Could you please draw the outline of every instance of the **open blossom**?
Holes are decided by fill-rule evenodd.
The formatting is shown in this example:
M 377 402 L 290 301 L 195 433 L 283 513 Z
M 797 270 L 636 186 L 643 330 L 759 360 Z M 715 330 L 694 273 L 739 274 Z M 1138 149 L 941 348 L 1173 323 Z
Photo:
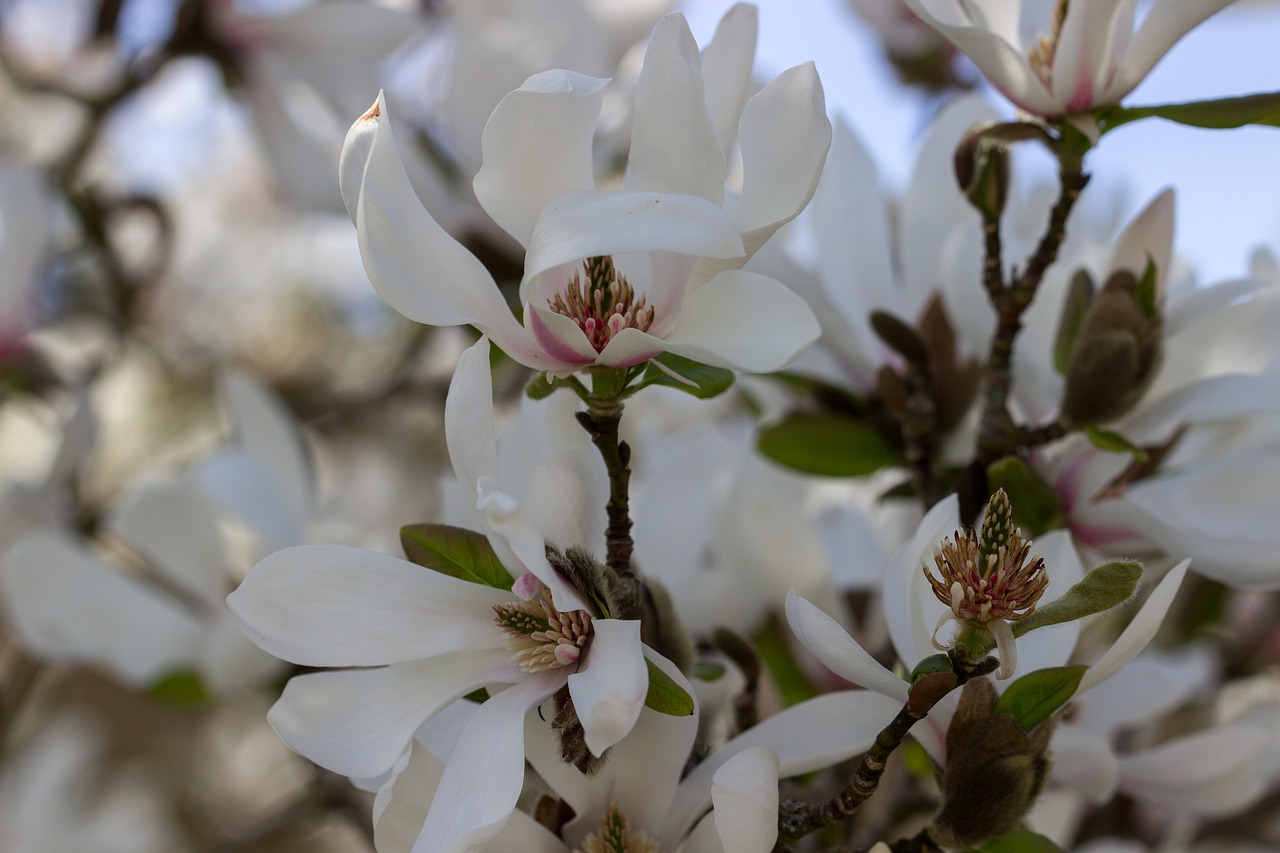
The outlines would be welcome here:
M 524 778 L 524 719 L 529 710 L 567 687 L 591 753 L 599 757 L 632 729 L 644 704 L 649 683 L 638 621 L 604 618 L 548 563 L 546 538 L 514 498 L 493 478 L 497 465 L 487 341 L 483 339 L 463 354 L 449 391 L 445 416 L 450 455 L 459 481 L 478 510 L 496 554 L 515 580 L 508 590 L 450 577 L 384 554 L 339 546 L 300 546 L 275 553 L 257 565 L 227 602 L 250 638 L 271 653 L 297 664 L 334 669 L 294 677 L 270 712 L 269 721 L 289 746 L 322 766 L 351 777 L 369 779 L 386 773 L 396 763 L 420 727 L 456 700 L 484 686 L 491 694 L 463 729 L 428 815 L 416 853 L 454 850 L 458 844 L 479 844 L 500 832 L 516 804 Z
M 831 139 L 822 90 L 812 63 L 789 69 L 747 101 L 755 34 L 755 10 L 740 5 L 729 12 L 702 56 L 681 14 L 664 17 L 651 36 L 637 87 L 627 184 L 621 191 L 595 187 L 592 145 L 607 80 L 560 69 L 536 74 L 499 103 L 483 133 L 483 167 L 474 181 L 477 198 L 490 216 L 526 248 L 525 270 L 519 290 L 524 322 L 515 319 L 486 268 L 432 219 L 411 190 L 382 98 L 349 130 L 339 177 L 370 279 L 381 296 L 408 318 L 431 325 L 472 324 L 520 363 L 562 375 L 590 365 L 618 367 L 638 364 L 664 351 L 716 365 L 754 371 L 770 371 L 785 365 L 818 336 L 818 325 L 804 301 L 774 279 L 739 269 L 779 227 L 794 218 L 811 198 Z M 737 138 L 744 178 L 736 204 L 725 205 L 728 155 Z
M 1156 0 L 1138 23 L 1138 2 L 1132 0 L 904 0 L 916 14 L 967 54 L 997 89 L 1023 110 L 1042 116 L 1069 115 L 1116 103 L 1131 92 L 1174 44 L 1193 28 L 1233 0 Z M 1024 40 L 1023 19 L 1038 11 L 1048 27 L 1033 40 Z

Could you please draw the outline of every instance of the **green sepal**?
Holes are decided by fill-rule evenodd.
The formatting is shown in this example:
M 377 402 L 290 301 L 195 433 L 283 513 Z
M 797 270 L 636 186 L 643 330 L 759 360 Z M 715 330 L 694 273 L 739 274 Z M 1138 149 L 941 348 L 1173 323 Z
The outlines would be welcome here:
M 908 679 L 909 683 L 914 684 L 922 677 L 937 672 L 954 671 L 954 665 L 949 655 L 945 653 L 939 653 L 922 659 L 911 672 Z
M 663 714 L 673 716 L 688 716 L 693 714 L 695 706 L 693 698 L 673 679 L 646 657 L 645 661 L 649 678 L 648 689 L 644 703 L 646 707 Z
M 1117 432 L 1096 427 L 1092 425 L 1086 425 L 1082 430 L 1090 443 L 1096 448 L 1107 452 L 1131 454 L 1135 460 L 1140 463 L 1146 462 L 1148 458 L 1147 451 Z
M 1049 838 L 1024 828 L 1019 828 L 987 841 L 973 850 L 977 853 L 1068 853 Z
M 865 421 L 833 413 L 792 413 L 776 424 L 763 430 L 757 438 L 757 448 L 767 457 L 785 466 L 807 473 L 839 477 L 864 476 L 886 467 L 901 464 L 900 456 L 877 430 Z
M 550 376 L 544 371 L 536 374 L 525 387 L 526 396 L 535 400 L 540 400 L 545 398 L 555 391 L 564 388 L 572 390 L 580 397 L 584 399 L 588 393 L 584 385 L 574 376 L 555 378 Z
M 729 390 L 735 382 L 735 375 L 732 370 L 705 364 L 664 351 L 648 361 L 639 381 L 626 389 L 627 396 L 645 387 L 656 385 L 678 389 L 699 399 L 711 399 Z
M 1094 284 L 1087 271 L 1081 269 L 1073 277 L 1066 294 L 1055 339 L 1053 358 L 1054 369 L 1059 375 L 1066 376 L 1070 365 L 1071 356 L 1085 317 L 1092 302 L 1094 293 Z
M 1074 621 L 1108 610 L 1124 603 L 1133 595 L 1142 573 L 1141 564 L 1135 561 L 1113 560 L 1096 567 L 1059 598 L 1039 607 L 1024 619 L 1011 623 L 1013 634 L 1018 637 L 1038 628 Z
M 1152 117 L 1164 119 L 1185 125 L 1209 129 L 1231 129 L 1249 125 L 1280 127 L 1280 92 L 1268 92 L 1237 97 L 1137 107 L 1108 107 L 1095 112 L 1100 132 L 1105 133 L 1130 122 Z
M 1153 257 L 1147 252 L 1147 261 L 1141 277 L 1138 282 L 1135 293 L 1135 301 L 1146 318 L 1151 319 L 1157 318 L 1158 310 L 1157 275 L 1158 271 Z
M 211 699 L 198 673 L 191 670 L 178 670 L 166 674 L 150 686 L 146 693 L 153 698 L 174 706 L 197 707 L 207 705 Z
M 498 558 L 486 537 L 482 534 L 461 528 L 440 524 L 424 523 L 403 526 L 400 530 L 401 544 L 409 561 L 449 576 L 470 582 L 510 591 L 515 580 Z
M 1064 705 L 1071 699 L 1088 667 L 1083 665 L 1054 667 L 1037 670 L 1021 677 L 1009 684 L 996 703 L 993 714 L 1008 714 L 1014 717 L 1026 731 L 1030 731 Z
M 1004 490 L 1012 506 L 1014 523 L 1033 539 L 1047 531 L 1066 527 L 1066 521 L 1060 497 L 1051 484 L 1019 457 L 1009 456 L 993 462 L 987 469 L 988 489 L 993 493 L 1000 488 Z

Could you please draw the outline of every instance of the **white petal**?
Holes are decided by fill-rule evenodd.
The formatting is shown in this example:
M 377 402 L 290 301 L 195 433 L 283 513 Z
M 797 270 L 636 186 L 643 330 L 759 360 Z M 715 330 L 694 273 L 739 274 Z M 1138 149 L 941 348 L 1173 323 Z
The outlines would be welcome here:
M 5 555 L 3 575 L 4 589 L 3 601 L 9 621 L 25 646 L 50 659 L 100 664 L 113 670 L 123 680 L 134 685 L 147 685 L 171 670 L 194 664 L 202 634 L 200 626 L 177 602 L 125 573 L 101 561 L 62 532 L 45 531 L 20 538 Z
M 1052 757 L 1050 773 L 1053 780 L 1074 789 L 1095 803 L 1102 804 L 1112 799 L 1119 781 L 1119 766 L 1113 750 L 1106 739 L 1098 734 L 1065 722 L 1055 728 L 1050 746 Z
M 496 478 L 498 474 L 497 447 L 495 434 L 491 369 L 489 361 L 490 349 L 488 339 L 483 337 L 459 356 L 446 398 L 444 416 L 447 447 L 454 472 L 469 502 L 473 504 L 477 498 L 477 481 L 484 476 Z
M 559 266 L 594 256 L 659 251 L 664 251 L 700 257 L 733 258 L 745 254 L 741 239 L 730 218 L 716 205 L 694 195 L 639 191 L 577 191 L 552 200 L 539 219 L 529 244 L 520 294 L 522 300 L 549 299 L 552 294 L 531 290 L 531 282 L 540 274 Z
M 1104 655 L 1087 670 L 1077 690 L 1081 694 L 1113 675 L 1145 648 L 1157 631 L 1179 588 L 1190 562 L 1186 559 L 1172 569 L 1155 588 L 1126 628 Z
M 237 444 L 270 474 L 286 504 L 286 510 L 301 523 L 308 517 L 311 506 L 312 487 L 309 464 L 298 426 L 283 403 L 254 377 L 243 371 L 234 371 L 224 377 L 221 384 L 221 396 L 235 429 Z
M 784 285 L 766 276 L 740 270 L 725 270 L 687 295 L 677 325 L 666 337 L 665 350 L 702 362 L 752 372 L 770 372 L 786 366 L 817 338 L 822 330 L 805 301 Z
M 740 139 L 743 167 L 742 199 L 733 220 L 743 234 L 748 254 L 754 252 L 782 225 L 792 220 L 812 199 L 832 138 L 831 122 L 827 119 L 823 89 L 814 65 L 810 62 L 785 71 L 747 102 L 742 116 Z
M 1055 529 L 1032 541 L 1032 556 L 1043 556 L 1049 583 L 1039 602 L 1046 604 L 1058 598 L 1083 579 L 1085 570 L 1069 531 Z M 1031 632 L 1017 639 L 1018 675 L 1046 668 L 1066 665 L 1076 644 L 1080 630 L 1080 623 L 1077 621 Z
M 493 621 L 491 605 L 511 601 L 512 593 L 456 579 L 390 556 L 341 545 L 299 546 L 274 553 L 259 563 L 226 601 L 248 635 L 258 645 L 278 657 L 308 666 L 372 666 L 410 661 L 461 649 L 493 649 L 503 647 L 501 632 Z
M 648 674 L 641 648 L 639 620 L 597 619 L 592 622 L 593 636 L 585 664 L 580 670 L 568 676 L 568 685 L 575 709 L 584 728 L 586 743 L 592 754 L 599 756 L 631 731 L 643 707 L 648 688 Z
M 378 293 L 398 311 L 414 321 L 430 325 L 473 324 L 519 362 L 536 368 L 547 361 L 511 314 L 490 274 L 480 261 L 442 229 L 421 204 L 412 189 L 387 118 L 385 101 L 380 93 L 377 104 L 351 127 L 344 144 L 340 168 L 340 179 L 349 212 L 353 211 L 361 254 L 368 275 Z
M 738 131 L 738 126 L 751 80 L 751 72 L 757 41 L 758 13 L 755 6 L 737 2 L 722 18 L 711 41 L 702 51 L 702 66 L 707 108 L 721 152 L 729 152 Z
M 1108 271 L 1127 270 L 1137 277 L 1141 277 L 1149 259 L 1156 264 L 1158 299 L 1162 300 L 1171 261 L 1174 224 L 1174 193 L 1172 189 L 1166 189 L 1150 202 L 1146 208 L 1128 224 L 1116 240 Z
M 635 106 L 629 162 L 628 189 L 699 195 L 719 208 L 724 199 L 725 155 L 719 145 L 708 114 L 699 52 L 683 14 L 673 13 L 661 19 L 655 28 L 647 46 L 644 63 L 636 85 Z
M 1070 112 L 1083 111 L 1096 104 L 1108 102 L 1098 99 L 1109 82 L 1113 69 L 1113 42 L 1126 40 L 1132 29 L 1136 0 L 1077 0 L 1066 15 L 1054 52 L 1051 77 L 1054 97 Z
M 548 542 L 564 547 L 574 543 L 596 551 L 602 546 L 602 533 L 606 529 L 607 479 L 602 462 L 592 448 L 578 448 L 560 452 L 532 472 L 527 490 L 525 505 L 530 516 Z
M 230 612 L 220 607 L 220 612 L 204 624 L 205 636 L 197 666 L 203 684 L 213 695 L 220 695 L 248 686 L 265 684 L 277 679 L 288 668 L 284 662 L 268 654 L 247 638 Z
M 475 195 L 491 218 L 524 246 L 528 245 L 538 216 L 552 199 L 566 192 L 593 188 L 592 141 L 608 81 L 565 70 L 552 70 L 533 75 L 499 102 L 485 127 L 482 138 L 483 165 L 474 180 Z
M 130 496 L 111 513 L 108 527 L 147 560 L 167 579 L 205 603 L 220 610 L 231 582 L 225 544 L 218 528 L 214 509 L 196 490 L 182 484 L 145 490 Z
M 1121 790 L 1136 798 L 1188 814 L 1206 817 L 1218 817 L 1246 808 L 1258 798 L 1268 786 L 1268 780 L 1255 767 L 1266 751 L 1270 738 L 1260 729 L 1247 725 L 1227 725 L 1168 741 L 1155 748 L 1120 758 Z
M 538 345 L 552 358 L 563 365 L 565 369 L 577 368 L 591 364 L 597 360 L 598 354 L 582 329 L 574 319 L 531 302 L 526 304 L 525 311 L 526 324 Z
M 788 622 L 799 640 L 824 666 L 851 683 L 877 692 L 902 702 L 906 700 L 909 686 L 906 682 L 894 675 L 857 644 L 836 621 L 807 600 L 800 597 L 792 590 L 787 595 L 785 606 Z
M 883 580 L 883 606 L 890 635 L 900 660 L 910 669 L 923 659 L 935 653 L 931 638 L 940 614 L 949 610 L 933 594 L 923 570 L 925 561 L 932 563 L 933 554 L 944 538 L 960 528 L 958 502 L 953 494 L 939 502 L 924 517 L 911 541 L 902 545 L 885 564 Z
M 189 477 L 195 489 L 217 510 L 244 523 L 260 540 L 258 554 L 295 544 L 303 539 L 306 517 L 299 515 L 282 489 L 282 485 L 260 461 L 236 448 L 226 448 L 209 454 L 198 461 L 189 472 Z
M 1160 0 L 1149 9 L 1124 56 L 1115 80 L 1109 89 L 1116 101 L 1132 90 L 1185 34 L 1206 19 L 1230 4 L 1233 0 Z
M 712 797 L 716 826 L 725 850 L 737 853 L 769 853 L 777 840 L 779 795 L 778 785 L 779 757 L 770 747 L 744 749 L 713 774 Z
M 390 769 L 424 721 L 456 699 L 485 684 L 517 681 L 525 675 L 509 664 L 510 652 L 501 650 L 455 652 L 430 659 L 368 669 L 335 670 L 294 676 L 268 714 L 268 721 L 288 746 L 319 765 L 351 777 L 374 777 Z
M 480 706 L 455 745 L 420 835 L 411 853 L 460 853 L 480 850 L 486 842 L 499 835 L 514 809 L 524 781 L 524 733 L 526 713 L 565 684 L 562 672 L 551 671 L 537 674 L 492 697 Z
M 778 754 L 779 775 L 784 778 L 824 768 L 864 752 L 901 708 L 899 701 L 868 691 L 853 690 L 827 694 L 791 707 L 767 719 L 730 741 L 699 764 L 681 781 L 678 794 L 665 822 L 662 839 L 670 841 L 682 837 L 711 804 L 710 790 L 714 774 L 734 756 L 751 747 L 770 747 Z

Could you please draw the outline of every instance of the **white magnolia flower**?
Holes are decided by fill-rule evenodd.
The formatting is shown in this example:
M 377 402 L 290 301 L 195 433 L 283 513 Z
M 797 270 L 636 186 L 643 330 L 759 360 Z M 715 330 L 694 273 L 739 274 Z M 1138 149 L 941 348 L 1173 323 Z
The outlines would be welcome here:
M 527 759 L 546 785 L 576 813 L 557 837 L 520 810 L 513 812 L 501 833 L 486 842 L 456 845 L 449 853 L 480 850 L 490 853 L 557 853 L 597 849 L 589 846 L 607 814 L 621 815 L 632 835 L 633 849 L 663 853 L 767 853 L 777 839 L 778 779 L 811 772 L 863 752 L 896 710 L 894 701 L 867 691 L 848 691 L 822 696 L 783 711 L 714 751 L 685 775 L 684 769 L 699 726 L 698 716 L 670 717 L 645 708 L 632 731 L 615 746 L 611 758 L 594 777 L 587 777 L 560 758 L 558 741 L 535 710 L 525 719 Z M 464 741 L 437 729 L 414 743 L 402 757 L 375 801 L 375 837 L 379 853 L 420 853 L 435 849 L 422 831 L 423 816 L 433 796 L 438 797 L 445 763 Z M 694 687 L 668 661 L 655 658 L 654 663 L 692 694 Z M 474 711 L 453 708 L 463 719 Z
M 889 632 L 900 661 L 908 670 L 936 651 L 933 640 L 934 629 L 947 610 L 933 592 L 922 568 L 945 537 L 960 529 L 957 500 L 952 496 L 940 502 L 926 515 L 912 541 L 904 544 L 885 565 L 883 599 Z M 857 644 L 839 624 L 812 604 L 792 593 L 787 598 L 788 621 L 802 644 L 830 670 L 850 682 L 905 702 L 909 684 L 888 670 Z M 1147 646 L 1161 623 L 1189 565 L 1184 560 L 1161 580 L 1117 640 L 1092 664 L 1079 685 L 1077 696 L 1108 680 Z M 1106 744 L 1095 737 L 1082 746 L 1069 725 L 1056 728 L 1053 743 L 1055 762 L 1051 778 L 1077 785 L 1088 794 L 1110 783 L 1114 791 L 1116 761 Z M 1032 632 L 1017 640 L 1017 675 L 1068 663 L 1080 630 L 1077 621 Z M 1053 531 L 1033 542 L 1033 551 L 1044 557 L 1049 584 L 1042 600 L 1048 602 L 1060 597 L 1085 574 L 1067 531 Z M 940 757 L 955 699 L 947 696 L 912 733 L 936 757 Z M 1078 750 L 1078 761 L 1063 759 Z M 1009 680 L 996 680 L 998 690 Z
M 108 548 L 95 550 L 79 534 L 55 524 L 21 535 L 5 553 L 1 581 L 7 618 L 26 647 L 46 658 L 102 665 L 128 684 L 147 687 L 170 673 L 195 670 L 208 690 L 220 693 L 276 674 L 281 665 L 245 640 L 231 619 L 223 599 L 243 571 L 220 524 L 226 511 L 247 512 L 250 531 L 261 520 L 269 542 L 285 491 L 304 492 L 307 474 L 291 421 L 283 419 L 279 404 L 245 375 L 233 374 L 227 378 L 223 393 L 238 433 L 237 442 L 206 457 L 180 478 L 135 489 L 109 511 L 102 526 Z M 154 574 L 149 581 L 131 569 L 140 563 Z M 264 501 L 268 506 L 255 508 L 253 501 Z M 219 504 L 237 494 L 241 500 Z
M 524 721 L 527 711 L 567 686 L 591 752 L 598 756 L 625 736 L 640 715 L 649 684 L 638 622 L 601 617 L 547 561 L 545 536 L 493 478 L 497 465 L 487 341 L 483 339 L 460 359 L 446 404 L 446 432 L 456 475 L 478 508 L 496 554 L 516 579 L 512 589 L 499 589 L 440 574 L 387 555 L 339 546 L 300 546 L 275 553 L 257 565 L 228 602 L 250 638 L 271 653 L 300 665 L 338 668 L 293 678 L 268 717 L 288 745 L 322 766 L 351 777 L 374 778 L 391 769 L 421 725 L 458 698 L 486 686 L 492 694 L 464 729 L 422 830 L 431 850 L 451 850 L 455 843 L 477 843 L 498 833 L 514 807 L 523 781 Z M 533 636 L 521 626 L 544 625 Z
M 904 0 L 913 11 L 970 57 L 992 84 L 1011 101 L 1028 112 L 1044 116 L 1070 115 L 1117 103 L 1137 86 L 1172 46 L 1194 27 L 1229 4 L 1233 0 L 1156 0 L 1138 23 L 1138 0 Z M 1028 25 L 1045 28 L 1032 40 L 1027 38 Z
M 487 213 L 527 249 L 520 292 L 525 322 L 514 319 L 488 271 L 428 215 L 409 186 L 382 98 L 351 128 L 344 148 L 340 176 L 345 202 L 356 227 L 367 272 L 380 295 L 410 319 L 433 325 L 473 324 L 520 363 L 564 375 L 589 365 L 630 366 L 667 351 L 708 363 L 754 371 L 773 370 L 793 359 L 818 333 L 817 323 L 801 299 L 775 280 L 739 269 L 780 226 L 795 217 L 811 197 L 831 137 L 820 84 L 812 64 L 792 68 L 746 101 L 754 39 L 754 12 L 738 6 L 728 14 L 702 57 L 681 14 L 665 17 L 654 30 L 639 79 L 626 189 L 597 189 L 590 152 L 606 81 L 562 69 L 535 74 L 499 104 L 484 131 L 484 165 L 475 180 L 476 195 Z M 735 137 L 742 153 L 743 185 L 732 215 L 726 208 L 726 163 Z

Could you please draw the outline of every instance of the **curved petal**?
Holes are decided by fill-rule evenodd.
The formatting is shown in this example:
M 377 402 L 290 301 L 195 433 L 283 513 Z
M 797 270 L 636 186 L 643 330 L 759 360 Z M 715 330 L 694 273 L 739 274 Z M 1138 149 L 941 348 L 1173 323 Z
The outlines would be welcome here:
M 1157 631 L 1179 588 L 1190 562 L 1185 559 L 1172 569 L 1160 582 L 1125 629 L 1104 655 L 1087 670 L 1076 692 L 1083 693 L 1112 676 L 1146 647 Z
M 409 181 L 387 118 L 385 100 L 380 93 L 376 104 L 350 128 L 344 143 L 339 173 L 345 203 L 355 222 L 360 250 L 367 274 L 380 296 L 408 318 L 429 325 L 474 325 L 520 362 L 536 368 L 546 361 L 507 307 L 495 283 L 483 264 L 439 226 L 416 197 Z
M 1137 799 L 1158 804 L 1182 813 L 1204 817 L 1216 817 L 1239 811 L 1253 803 L 1269 785 L 1269 779 L 1256 767 L 1271 739 L 1260 729 L 1247 725 L 1225 725 L 1169 741 L 1155 748 L 1120 758 L 1120 789 Z
M 535 299 L 530 284 L 535 277 L 560 265 L 594 256 L 657 251 L 664 251 L 700 257 L 733 258 L 744 254 L 743 242 L 729 217 L 717 206 L 695 195 L 640 191 L 579 191 L 566 194 L 552 201 L 539 218 L 529 243 L 520 295 L 523 302 Z
M 958 501 L 954 494 L 938 502 L 925 516 L 911 541 L 902 545 L 885 564 L 882 585 L 883 606 L 890 636 L 901 661 L 910 669 L 923 659 L 935 653 L 931 638 L 940 614 L 949 609 L 933 595 L 923 570 L 924 561 L 930 560 L 943 539 L 960 529 Z
M 312 761 L 335 772 L 352 777 L 374 777 L 388 771 L 399 758 L 422 723 L 456 699 L 485 684 L 515 682 L 526 676 L 510 664 L 509 650 L 458 651 L 430 659 L 368 669 L 339 670 L 304 674 L 292 678 L 268 713 L 268 721 L 287 745 Z
M 1159 0 L 1148 11 L 1123 58 L 1112 86 L 1108 90 L 1114 100 L 1118 100 L 1133 89 L 1183 36 L 1196 26 L 1230 4 L 1233 0 Z
M 629 161 L 628 189 L 688 194 L 702 197 L 717 207 L 723 205 L 726 161 L 708 113 L 699 52 L 684 16 L 678 12 L 663 17 L 654 29 L 647 46 L 643 66 L 636 84 L 635 105 Z
M 158 573 L 205 604 L 221 610 L 230 582 L 228 555 L 211 506 L 198 491 L 183 483 L 143 490 L 128 497 L 111 512 L 108 528 L 149 561 Z
M 273 554 L 259 563 L 226 601 L 249 637 L 262 648 L 282 659 L 309 666 L 374 666 L 415 660 L 461 649 L 502 649 L 502 634 L 493 621 L 491 605 L 513 600 L 510 592 L 459 580 L 387 555 L 338 545 L 296 546 Z
M 276 683 L 288 668 L 286 663 L 267 653 L 247 638 L 230 612 L 224 608 L 204 625 L 205 636 L 196 668 L 204 687 L 213 695 L 221 695 L 248 686 Z
M 27 647 L 49 659 L 92 663 L 106 666 L 131 685 L 147 685 L 170 670 L 195 663 L 203 631 L 197 621 L 172 599 L 96 558 L 64 533 L 47 531 L 23 536 L 6 552 L 2 575 L 4 596 L 0 596 L 10 624 Z
M 1156 264 L 1157 285 L 1156 289 L 1158 305 L 1163 303 L 1164 285 L 1171 265 L 1175 199 L 1173 189 L 1169 188 L 1159 194 L 1130 222 L 1116 239 L 1108 271 L 1127 270 L 1137 277 L 1141 277 L 1149 259 Z
M 499 102 L 482 134 L 482 165 L 473 182 L 476 197 L 488 214 L 523 246 L 528 246 L 538 216 L 553 198 L 567 192 L 594 188 L 592 142 L 608 80 L 559 69 L 535 74 Z
M 259 460 L 235 448 L 225 448 L 203 457 L 188 473 L 194 487 L 212 507 L 244 523 L 261 541 L 262 553 L 296 544 L 303 539 L 303 531 L 307 518 L 299 515 L 284 492 L 284 487 Z
M 850 683 L 869 689 L 902 702 L 906 701 L 909 685 L 889 671 L 853 640 L 837 622 L 810 602 L 800 597 L 792 590 L 787 595 L 785 608 L 789 625 L 800 641 L 824 666 Z
M 640 641 L 640 622 L 636 620 L 596 619 L 592 621 L 593 635 L 586 663 L 579 671 L 569 675 L 567 681 L 571 697 L 584 730 L 586 743 L 593 755 L 598 756 L 622 739 L 634 726 L 644 704 L 648 688 L 648 676 Z
M 1112 45 L 1118 39 L 1124 41 L 1132 30 L 1136 0 L 1077 0 L 1069 8 L 1062 25 L 1053 54 L 1053 66 L 1051 78 L 1053 94 L 1068 112 L 1083 111 L 1096 104 L 1108 103 L 1097 98 L 1104 93 L 1114 70 L 1112 57 L 1116 54 Z
M 780 283 L 766 276 L 740 270 L 725 270 L 687 295 L 677 325 L 667 336 L 662 349 L 705 363 L 752 372 L 769 372 L 785 367 L 819 336 L 821 329 L 811 310 L 801 297 Z
M 526 713 L 565 684 L 563 672 L 554 670 L 536 674 L 491 698 L 480 706 L 462 731 L 442 776 L 434 799 L 412 853 L 451 853 L 480 849 L 488 841 L 499 835 L 514 809 L 524 782 L 524 733 Z
M 733 220 L 743 235 L 748 254 L 752 254 L 784 224 L 795 218 L 813 196 L 832 140 L 832 126 L 827 117 L 823 90 L 814 65 L 810 62 L 785 71 L 747 102 L 741 119 L 740 142 L 743 170 L 742 198 Z
M 704 83 L 706 105 L 720 150 L 726 152 L 730 151 L 738 131 L 738 125 L 751 81 L 751 72 L 757 43 L 758 13 L 755 6 L 737 2 L 722 18 L 710 43 L 703 49 L 701 61 Z
M 540 347 L 552 358 L 561 363 L 563 370 L 570 370 L 588 365 L 596 361 L 598 354 L 582 329 L 574 319 L 530 302 L 526 304 L 525 313 L 527 326 Z
M 778 836 L 779 791 L 778 787 L 779 757 L 771 748 L 757 747 L 743 750 L 728 761 L 714 773 L 711 794 L 717 830 L 725 850 L 737 853 L 768 853 L 773 850 Z
M 1051 742 L 1052 761 L 1050 770 L 1051 778 L 1057 782 L 1071 787 L 1096 804 L 1102 804 L 1111 800 L 1115 793 L 1119 780 L 1119 766 L 1114 752 L 1105 738 L 1098 734 L 1065 722 L 1055 727 Z
M 898 701 L 869 691 L 853 690 L 827 694 L 793 706 L 765 720 L 727 743 L 696 766 L 680 783 L 676 799 L 668 815 L 660 840 L 672 842 L 682 837 L 711 804 L 711 787 L 714 774 L 737 754 L 752 747 L 770 747 L 778 754 L 779 775 L 784 778 L 826 767 L 864 752 L 902 706 Z
M 280 399 L 273 394 L 248 372 L 232 370 L 221 380 L 220 397 L 234 427 L 236 442 L 248 455 L 270 473 L 286 503 L 285 508 L 301 527 L 310 514 L 312 491 L 310 467 L 298 425 Z
M 477 483 L 481 477 L 498 477 L 498 465 L 489 341 L 483 337 L 459 356 L 446 398 L 444 412 L 446 443 L 451 463 L 456 477 L 471 505 L 477 500 Z
M 1054 530 L 1043 535 L 1032 542 L 1032 556 L 1044 557 L 1048 585 L 1040 600 L 1042 604 L 1054 601 L 1083 579 L 1085 571 L 1070 532 L 1066 530 Z M 1075 621 L 1028 633 L 1017 640 L 1018 675 L 1045 668 L 1066 665 L 1079 637 L 1080 623 Z M 1005 682 L 1000 682 L 998 686 L 1003 689 Z

